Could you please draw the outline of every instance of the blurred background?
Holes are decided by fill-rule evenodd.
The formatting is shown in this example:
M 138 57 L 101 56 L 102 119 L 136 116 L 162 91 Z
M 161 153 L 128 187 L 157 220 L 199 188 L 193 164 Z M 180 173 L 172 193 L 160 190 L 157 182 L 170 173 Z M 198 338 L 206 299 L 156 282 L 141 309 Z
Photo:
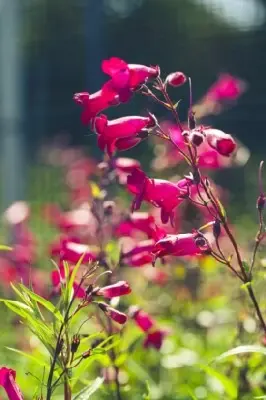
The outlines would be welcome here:
M 55 177 L 55 171 L 44 166 L 44 150 L 52 145 L 69 146 L 84 146 L 90 155 L 100 157 L 94 138 L 80 122 L 80 108 L 72 101 L 73 93 L 83 91 L 95 92 L 106 79 L 100 68 L 101 60 L 115 55 L 129 62 L 150 65 L 160 64 L 164 76 L 177 69 L 192 77 L 194 102 L 201 98 L 220 72 L 228 72 L 248 82 L 248 89 L 235 106 L 207 121 L 216 127 L 233 134 L 250 149 L 252 156 L 246 168 L 222 172 L 222 178 L 234 191 L 236 204 L 245 212 L 249 206 L 249 195 L 256 187 L 256 168 L 259 159 L 265 157 L 266 136 L 263 131 L 266 119 L 265 108 L 265 82 L 266 60 L 265 50 L 266 30 L 266 0 L 55 0 L 0 0 L 1 37 L 0 100 L 1 132 L 1 210 L 15 200 L 23 199 L 38 202 L 44 197 L 50 201 L 60 189 Z M 163 111 L 135 96 L 133 101 L 121 107 L 111 109 L 109 115 L 113 117 L 143 112 L 147 107 L 159 117 L 164 117 Z M 188 101 L 187 87 L 176 92 L 183 99 L 180 109 L 181 115 L 185 118 Z M 147 168 L 151 149 L 147 153 L 148 144 L 144 143 L 136 150 Z M 252 196 L 252 209 L 255 200 Z

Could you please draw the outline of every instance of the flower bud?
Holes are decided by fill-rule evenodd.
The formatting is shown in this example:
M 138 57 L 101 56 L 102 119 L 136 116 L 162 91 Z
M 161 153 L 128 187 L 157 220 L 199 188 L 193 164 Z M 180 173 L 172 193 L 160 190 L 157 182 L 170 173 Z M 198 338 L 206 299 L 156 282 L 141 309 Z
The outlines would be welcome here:
M 71 346 L 71 353 L 76 353 L 76 351 L 77 351 L 80 344 L 80 336 L 78 335 L 74 335 L 72 339 Z
M 221 233 L 221 228 L 220 221 L 218 220 L 216 220 L 213 225 L 213 234 L 216 239 L 218 239 Z
M 166 84 L 169 84 L 174 87 L 178 87 L 183 85 L 187 80 L 187 78 L 184 73 L 180 72 L 175 72 L 168 75 L 165 81 Z
M 206 135 L 207 141 L 210 147 L 214 149 L 220 154 L 224 156 L 228 156 L 228 157 L 235 151 L 236 147 L 236 143 L 232 137 L 231 135 L 224 133 L 224 132 L 217 129 L 213 129 L 209 128 L 204 130 L 204 134 Z
M 257 202 L 257 208 L 260 212 L 261 211 L 264 209 L 265 205 L 265 198 L 263 194 L 262 194 L 258 197 Z

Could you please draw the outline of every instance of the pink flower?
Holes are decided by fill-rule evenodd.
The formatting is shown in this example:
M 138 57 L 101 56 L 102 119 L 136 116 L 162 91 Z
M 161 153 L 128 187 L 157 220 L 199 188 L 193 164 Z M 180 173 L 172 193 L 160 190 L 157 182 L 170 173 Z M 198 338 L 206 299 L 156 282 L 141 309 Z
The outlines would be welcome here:
M 177 87 L 183 85 L 187 80 L 187 78 L 184 73 L 180 72 L 175 72 L 168 75 L 165 81 L 165 83 L 169 84 L 172 86 Z
M 154 248 L 154 244 L 155 244 L 154 240 L 145 240 L 137 243 L 137 245 L 135 246 L 130 250 L 126 252 L 122 252 L 121 260 L 125 264 L 127 264 L 133 267 L 141 267 L 148 264 L 152 263 L 153 259 L 153 257 L 151 253 Z
M 23 400 L 23 396 L 18 386 L 15 381 L 16 376 L 16 372 L 13 370 L 5 367 L 1 367 L 3 368 L 0 368 L 0 386 L 2 386 L 5 390 L 9 400 Z
M 151 235 L 154 224 L 154 217 L 148 213 L 146 212 L 134 212 L 125 220 L 120 223 L 116 230 L 117 235 L 120 236 L 132 236 L 136 231 L 140 231 L 147 234 L 148 238 Z
M 204 131 L 203 131 L 206 136 L 208 144 L 220 154 L 224 156 L 229 156 L 235 151 L 236 147 L 236 143 L 232 137 L 231 135 L 227 134 L 222 131 L 215 129 L 210 129 L 204 129 Z
M 53 287 L 53 294 L 59 294 L 61 291 L 61 286 L 62 282 L 64 285 L 65 281 L 65 271 L 64 266 L 60 263 L 59 269 L 53 270 L 51 273 L 51 280 Z M 85 291 L 78 282 L 74 282 L 73 287 L 74 294 L 75 298 L 84 298 L 86 295 Z M 70 276 L 73 270 L 73 267 L 71 267 L 70 270 Z
M 103 72 L 110 76 L 111 80 L 107 82 L 106 87 L 117 92 L 119 95 L 119 99 L 122 103 L 128 101 L 131 96 L 132 92 L 136 90 L 144 84 L 148 80 L 157 78 L 159 75 L 159 67 L 149 67 L 144 65 L 132 64 L 128 64 L 124 61 L 115 57 L 109 59 L 102 62 L 102 68 Z
M 127 149 L 136 145 L 142 138 L 136 137 L 142 130 L 150 128 L 154 126 L 155 122 L 154 118 L 151 115 L 147 117 L 134 116 L 124 117 L 109 121 L 105 115 L 101 115 L 95 119 L 95 128 L 98 135 L 98 144 L 101 150 L 107 149 L 107 151 L 110 157 L 117 148 L 122 150 Z
M 214 101 L 218 101 L 235 100 L 244 92 L 246 86 L 243 81 L 229 74 L 221 74 L 217 81 L 213 84 L 209 90 L 206 95 L 207 99 Z
M 155 330 L 148 333 L 147 334 L 143 344 L 145 348 L 152 347 L 153 347 L 158 350 L 160 350 L 161 346 L 162 346 L 163 340 L 166 335 L 166 332 L 162 330 L 158 329 Z
M 147 313 L 138 307 L 134 306 L 131 306 L 129 312 L 131 317 L 142 331 L 146 332 L 150 330 L 151 328 L 155 326 L 155 322 L 151 316 Z
M 126 281 L 120 281 L 116 283 L 115 284 L 103 287 L 98 290 L 96 294 L 104 297 L 109 298 L 117 297 L 129 294 L 131 293 L 131 289 L 129 285 Z
M 80 243 L 68 240 L 69 239 L 63 239 L 58 247 L 54 247 L 53 250 L 53 256 L 59 256 L 61 262 L 62 261 L 66 261 L 75 264 L 82 258 L 82 262 L 85 263 L 91 262 L 96 260 L 96 255 L 87 245 Z
M 128 176 L 127 185 L 128 190 L 135 195 L 132 205 L 132 211 L 138 210 L 140 207 L 143 200 L 147 201 L 157 207 L 161 208 L 161 219 L 163 223 L 167 223 L 169 219 L 173 222 L 174 214 L 174 210 L 184 199 L 189 193 L 189 186 L 193 183 L 191 179 L 187 178 L 182 179 L 176 183 L 170 182 L 165 180 L 148 178 L 143 171 L 139 169 L 136 169 Z
M 122 325 L 126 323 L 127 319 L 127 315 L 113 308 L 107 304 L 103 302 L 99 302 L 97 303 L 100 309 L 108 316 L 117 323 Z
M 157 242 L 154 247 L 153 253 L 155 256 L 155 258 L 162 257 L 169 255 L 174 256 L 195 256 L 205 254 L 209 249 L 209 245 L 204 236 L 196 232 L 192 233 L 173 235 L 167 235 L 159 240 Z
M 129 311 L 131 317 L 142 331 L 145 332 L 146 336 L 143 344 L 145 348 L 149 347 L 153 347 L 158 350 L 160 349 L 163 342 L 164 337 L 166 336 L 167 332 L 157 328 L 156 323 L 150 315 L 138 307 L 132 306 Z
M 82 123 L 86 125 L 98 114 L 104 110 L 112 106 L 119 104 L 118 94 L 107 87 L 92 94 L 90 94 L 87 92 L 76 93 L 73 98 L 75 102 L 83 107 L 83 111 L 81 115 L 81 119 Z
M 112 165 L 115 170 L 117 176 L 120 184 L 125 184 L 127 181 L 127 176 L 136 168 L 140 168 L 140 166 L 141 166 L 139 161 L 134 159 L 122 157 L 121 157 L 114 159 Z

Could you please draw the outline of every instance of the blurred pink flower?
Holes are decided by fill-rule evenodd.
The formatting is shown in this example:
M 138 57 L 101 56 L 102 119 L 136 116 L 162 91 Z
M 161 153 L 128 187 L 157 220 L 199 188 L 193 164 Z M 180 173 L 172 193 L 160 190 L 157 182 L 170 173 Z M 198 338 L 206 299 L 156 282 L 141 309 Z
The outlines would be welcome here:
M 107 304 L 103 302 L 99 302 L 97 303 L 101 310 L 114 321 L 122 325 L 126 323 L 127 319 L 127 315 L 119 311 Z
M 97 290 L 96 294 L 104 297 L 109 298 L 117 297 L 129 294 L 131 293 L 131 289 L 129 285 L 126 281 L 120 281 L 108 286 L 102 287 L 98 290 Z
M 2 386 L 6 392 L 7 395 L 9 400 L 23 400 L 23 396 L 18 386 L 15 381 L 16 375 L 16 371 L 13 370 L 5 367 L 1 367 L 3 368 L 0 368 L 0 386 Z
M 117 227 L 116 230 L 116 234 L 119 236 L 133 236 L 136 231 L 139 231 L 145 233 L 148 237 L 151 235 L 154 224 L 154 217 L 148 213 L 146 212 L 135 212 L 131 214 L 130 214 L 127 219 L 123 220 Z

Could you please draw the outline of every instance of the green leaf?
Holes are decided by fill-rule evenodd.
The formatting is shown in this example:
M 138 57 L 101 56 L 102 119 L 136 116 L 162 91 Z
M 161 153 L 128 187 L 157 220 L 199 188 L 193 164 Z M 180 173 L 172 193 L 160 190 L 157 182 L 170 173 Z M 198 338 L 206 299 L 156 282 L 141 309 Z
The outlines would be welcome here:
M 241 345 L 221 354 L 221 355 L 217 357 L 212 361 L 221 361 L 231 356 L 244 354 L 249 353 L 259 353 L 265 355 L 266 355 L 266 348 L 258 345 Z
M 237 399 L 238 393 L 238 391 L 237 387 L 233 381 L 225 375 L 218 372 L 212 368 L 208 366 L 204 365 L 201 365 L 200 368 L 204 371 L 210 376 L 215 378 L 223 385 L 224 389 L 228 396 L 233 399 Z
M 144 400 L 151 400 L 151 392 L 149 384 L 149 383 L 146 379 L 146 387 L 147 393 L 144 394 L 143 397 Z
M 103 383 L 104 382 L 104 378 L 100 377 L 97 377 L 89 388 L 87 387 L 79 392 L 74 398 L 73 400 L 88 400 L 100 387 Z
M 21 289 L 25 291 L 28 294 L 30 298 L 38 303 L 39 303 L 49 311 L 61 322 L 65 321 L 62 315 L 58 309 L 50 302 L 42 297 L 38 295 L 26 287 L 24 285 L 20 284 Z
M 48 370 L 50 369 L 50 365 L 44 361 L 39 358 L 37 358 L 27 353 L 17 349 L 9 347 L 5 347 L 9 350 L 23 356 L 31 361 L 32 361 L 40 366 L 44 366 Z
M 5 300 L 1 299 L 0 301 L 4 302 L 5 305 L 14 312 L 18 315 L 25 319 L 28 319 L 32 317 L 31 314 L 33 314 L 33 311 L 31 307 L 30 307 L 26 304 L 19 301 L 9 300 Z
M 250 269 L 250 266 L 247 261 L 243 260 L 242 263 L 246 273 L 249 273 Z
M 68 296 L 69 301 L 71 301 L 71 295 L 73 288 L 74 283 L 76 276 L 77 273 L 81 265 L 85 255 L 85 254 L 86 253 L 82 254 L 79 260 L 75 266 L 72 272 L 69 280 L 67 286 L 67 290 Z
M 247 282 L 243 284 L 239 287 L 242 288 L 240 289 L 247 290 L 250 285 L 251 287 L 251 282 Z

